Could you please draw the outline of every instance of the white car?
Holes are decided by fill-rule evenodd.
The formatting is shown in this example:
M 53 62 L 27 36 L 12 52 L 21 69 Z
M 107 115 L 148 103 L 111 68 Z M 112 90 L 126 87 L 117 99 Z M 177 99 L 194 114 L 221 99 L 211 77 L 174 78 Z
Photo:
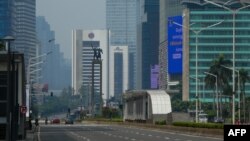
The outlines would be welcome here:
M 198 114 L 198 121 L 201 123 L 207 123 L 208 121 L 207 114 L 203 113 L 199 113 L 201 114 Z

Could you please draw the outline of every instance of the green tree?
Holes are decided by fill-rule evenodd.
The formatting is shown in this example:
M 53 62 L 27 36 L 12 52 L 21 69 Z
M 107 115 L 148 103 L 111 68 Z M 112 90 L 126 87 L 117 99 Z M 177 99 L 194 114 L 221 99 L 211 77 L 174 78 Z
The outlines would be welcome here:
M 250 78 L 247 71 L 246 70 L 242 68 L 242 69 L 239 70 L 240 80 L 240 97 L 242 97 L 243 105 L 243 109 L 244 121 L 246 117 L 245 112 L 246 114 L 245 110 L 246 112 L 245 99 L 245 88 L 246 82 L 249 82 L 250 80 Z
M 228 89 L 229 85 L 229 81 L 231 80 L 232 71 L 227 71 L 229 70 L 221 66 L 229 66 L 233 63 L 229 60 L 225 60 L 223 54 L 220 54 L 218 58 L 212 61 L 212 64 L 209 69 L 209 73 L 213 74 L 217 76 L 218 89 L 219 101 L 219 110 L 222 117 L 222 94 L 224 94 L 224 90 Z M 216 78 L 210 75 L 206 75 L 205 78 L 205 84 L 207 88 L 210 88 L 215 89 L 216 82 Z M 214 104 L 215 102 L 215 98 L 213 95 L 214 99 Z M 230 92 L 231 93 L 226 93 L 227 95 L 232 93 Z
M 5 47 L 3 43 L 1 41 L 0 44 L 0 50 L 3 50 L 4 46 Z
M 90 101 L 89 100 L 91 92 L 91 87 L 87 85 L 82 85 L 80 89 L 79 90 L 79 94 L 81 95 L 82 99 L 82 101 L 81 101 L 83 105 L 83 106 L 87 107 Z

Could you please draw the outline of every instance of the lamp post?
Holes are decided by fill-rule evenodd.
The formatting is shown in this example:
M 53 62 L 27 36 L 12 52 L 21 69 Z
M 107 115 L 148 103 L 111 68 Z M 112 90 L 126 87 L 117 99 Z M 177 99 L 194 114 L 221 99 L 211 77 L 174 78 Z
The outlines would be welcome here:
M 230 8 L 225 6 L 225 5 L 227 2 L 226 3 L 222 5 L 208 0 L 203 0 L 206 2 L 216 6 L 222 8 L 231 12 L 233 17 L 233 69 L 232 67 L 233 71 L 233 75 L 232 76 L 233 80 L 232 101 L 233 101 L 232 108 L 232 123 L 235 124 L 235 78 L 234 80 L 235 76 L 235 16 L 239 11 L 248 7 L 250 7 L 250 5 L 246 5 L 237 9 L 230 9 Z
M 216 78 L 215 86 L 216 84 L 216 117 L 218 121 L 218 117 L 220 116 L 218 116 L 219 114 L 218 108 L 219 110 L 218 101 L 219 101 L 218 96 L 218 86 L 217 75 L 207 72 L 203 72 L 206 74 L 214 77 Z
M 198 123 L 198 100 L 199 102 L 198 98 L 199 100 L 198 91 L 197 89 L 196 93 L 196 97 L 195 95 L 196 99 L 196 104 L 195 117 L 195 122 Z M 199 81 L 200 83 L 200 80 L 198 78 L 189 76 L 191 78 L 195 80 L 196 80 L 197 83 Z
M 195 30 L 189 29 L 190 30 L 195 34 L 196 41 L 195 39 L 196 52 L 195 55 L 196 53 L 196 60 L 195 58 L 196 62 L 196 68 L 195 66 L 196 74 L 196 95 L 198 95 L 197 92 L 198 94 L 197 90 L 198 92 L 198 80 L 197 82 L 198 78 L 198 36 L 200 32 L 207 29 L 218 25 L 222 23 L 224 20 L 221 21 L 216 23 L 208 26 L 206 27 L 204 27 L 199 30 Z M 173 21 L 172 22 L 172 23 L 182 27 L 184 28 L 188 28 L 187 29 L 189 28 L 185 26 L 180 24 Z
M 51 52 L 52 54 L 51 50 L 50 52 L 42 54 L 42 55 L 35 57 L 33 57 L 29 58 L 28 63 L 27 69 L 26 80 L 26 104 L 27 110 L 26 117 L 30 117 L 31 112 L 30 114 L 31 99 L 30 96 L 31 96 L 30 91 L 32 86 L 30 86 L 30 77 L 31 73 L 34 73 L 36 71 L 41 70 L 41 69 L 30 71 L 31 66 L 34 66 L 42 63 L 45 61 L 41 61 L 37 63 L 31 64 L 32 61 L 45 56 L 49 55 Z
M 26 79 L 27 83 L 28 85 L 30 81 L 30 67 L 44 62 L 44 61 L 39 62 L 34 64 L 31 64 L 31 61 L 35 60 L 42 57 L 46 56 L 52 53 L 52 51 L 50 51 L 50 52 L 42 54 L 42 55 L 35 57 L 29 58 L 28 63 L 27 72 L 27 76 L 26 74 L 27 78 L 26 77 L 27 81 Z
M 221 66 L 221 67 L 234 71 L 238 73 L 238 116 L 239 122 L 241 117 L 240 114 L 240 106 L 241 108 L 240 103 L 241 99 L 240 98 L 240 79 L 239 70 L 235 70 L 229 67 L 222 65 Z M 233 79 L 235 79 L 234 77 Z

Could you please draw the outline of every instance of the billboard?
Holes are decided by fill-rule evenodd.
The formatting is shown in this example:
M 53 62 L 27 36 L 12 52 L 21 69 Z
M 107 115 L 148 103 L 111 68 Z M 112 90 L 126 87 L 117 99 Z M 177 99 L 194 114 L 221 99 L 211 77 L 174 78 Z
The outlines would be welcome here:
M 182 35 L 182 16 L 175 16 L 173 17 L 169 17 L 168 20 L 168 32 L 167 30 L 168 36 L 168 44 L 167 48 L 168 52 L 168 73 L 171 74 L 181 74 L 182 72 Z
M 159 87 L 159 73 L 160 69 L 159 65 L 151 65 L 151 89 L 158 89 Z

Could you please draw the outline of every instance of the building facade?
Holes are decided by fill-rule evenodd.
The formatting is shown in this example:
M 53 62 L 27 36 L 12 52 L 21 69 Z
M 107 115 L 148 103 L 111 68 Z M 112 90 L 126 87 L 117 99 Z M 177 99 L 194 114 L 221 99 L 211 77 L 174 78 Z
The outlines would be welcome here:
M 136 79 L 136 75 L 137 61 L 136 63 L 137 55 L 137 24 L 139 20 L 138 5 L 139 7 L 139 0 L 107 0 L 106 3 L 106 26 L 111 32 L 111 45 L 116 46 L 128 46 L 129 58 L 129 89 L 134 89 L 137 80 Z
M 15 50 L 19 52 L 24 53 L 24 55 L 26 70 L 27 70 L 29 58 L 37 56 L 36 55 L 37 48 L 36 43 L 37 43 L 36 36 L 36 0 L 15 0 L 16 16 L 16 26 L 15 45 Z
M 174 88 L 170 86 L 173 84 L 177 84 L 175 83 L 178 82 L 183 78 L 181 78 L 182 74 L 170 74 L 168 70 L 169 70 L 169 66 L 168 61 L 169 58 L 168 53 L 168 18 L 177 16 L 181 16 L 182 14 L 183 7 L 180 2 L 182 1 L 180 0 L 160 0 L 160 25 L 159 48 L 159 58 L 160 70 L 159 81 L 160 89 L 172 89 Z
M 150 77 L 151 79 L 151 65 L 158 65 L 159 63 L 159 12 L 160 14 L 159 9 L 160 5 L 159 4 L 159 0 L 141 0 L 140 3 L 140 22 L 138 25 L 138 39 L 137 46 L 138 44 L 137 59 L 137 64 L 139 65 L 137 73 L 137 80 L 138 84 L 137 85 L 138 89 L 150 89 L 151 82 Z
M 184 12 L 183 25 L 190 28 L 188 29 L 190 30 L 184 29 L 183 36 L 184 67 L 183 74 L 183 84 L 183 100 L 194 100 L 196 96 L 196 81 L 199 81 L 198 86 L 198 96 L 202 98 L 201 100 L 209 100 L 211 101 L 214 95 L 214 91 L 211 89 L 204 89 L 204 78 L 206 74 L 203 72 L 208 72 L 213 60 L 217 59 L 220 54 L 224 54 L 224 59 L 233 61 L 233 53 L 235 53 L 235 70 L 238 70 L 242 68 L 246 70 L 249 75 L 250 71 L 249 56 L 250 56 L 249 45 L 250 40 L 248 37 L 249 33 L 250 21 L 248 20 L 250 17 L 250 7 L 241 10 L 237 12 L 235 19 L 235 51 L 233 51 L 233 17 L 231 12 L 227 10 L 220 7 L 197 0 L 183 0 L 182 3 L 185 7 Z M 249 2 L 237 1 L 230 1 L 225 6 L 229 8 L 236 9 L 250 4 Z M 196 42 L 196 34 L 192 31 L 198 31 L 206 27 L 222 21 L 222 19 L 226 20 L 220 24 L 205 30 L 201 31 L 197 36 L 199 42 Z M 227 1 L 223 0 L 218 1 L 213 1 L 219 4 L 223 4 Z M 250 84 L 246 83 L 246 93 L 249 93 L 249 85 Z M 193 77 L 199 80 L 193 80 L 188 77 Z M 197 52 L 197 59 L 196 56 L 196 50 Z M 195 49 L 197 44 L 197 50 Z M 196 74 L 196 69 L 197 71 L 197 77 Z
M 121 103 L 122 94 L 127 90 L 128 90 L 128 76 L 129 72 L 128 57 L 128 46 L 111 46 L 110 51 L 110 79 L 109 92 L 111 97 L 114 96 L 115 101 Z
M 14 38 L 15 34 L 16 28 L 15 29 L 16 21 L 15 16 L 16 12 L 14 0 L 1 0 L 0 3 L 1 1 L 0 14 L 1 12 L 0 29 L 0 38 L 4 38 L 6 36 L 13 36 Z
M 109 70 L 109 37 L 110 33 L 109 30 L 103 30 L 73 30 L 72 33 L 72 86 L 74 90 L 75 95 L 80 93 L 80 88 L 83 86 L 87 86 L 92 85 L 92 63 L 94 55 L 94 48 L 98 48 L 102 49 L 101 60 L 102 58 L 102 94 L 103 92 L 102 98 L 105 105 L 106 100 L 108 100 L 110 96 L 109 95 Z M 100 75 L 100 71 L 101 71 L 98 65 L 99 64 L 95 64 L 94 81 L 94 90 L 95 92 L 100 93 L 100 79 L 101 79 Z

